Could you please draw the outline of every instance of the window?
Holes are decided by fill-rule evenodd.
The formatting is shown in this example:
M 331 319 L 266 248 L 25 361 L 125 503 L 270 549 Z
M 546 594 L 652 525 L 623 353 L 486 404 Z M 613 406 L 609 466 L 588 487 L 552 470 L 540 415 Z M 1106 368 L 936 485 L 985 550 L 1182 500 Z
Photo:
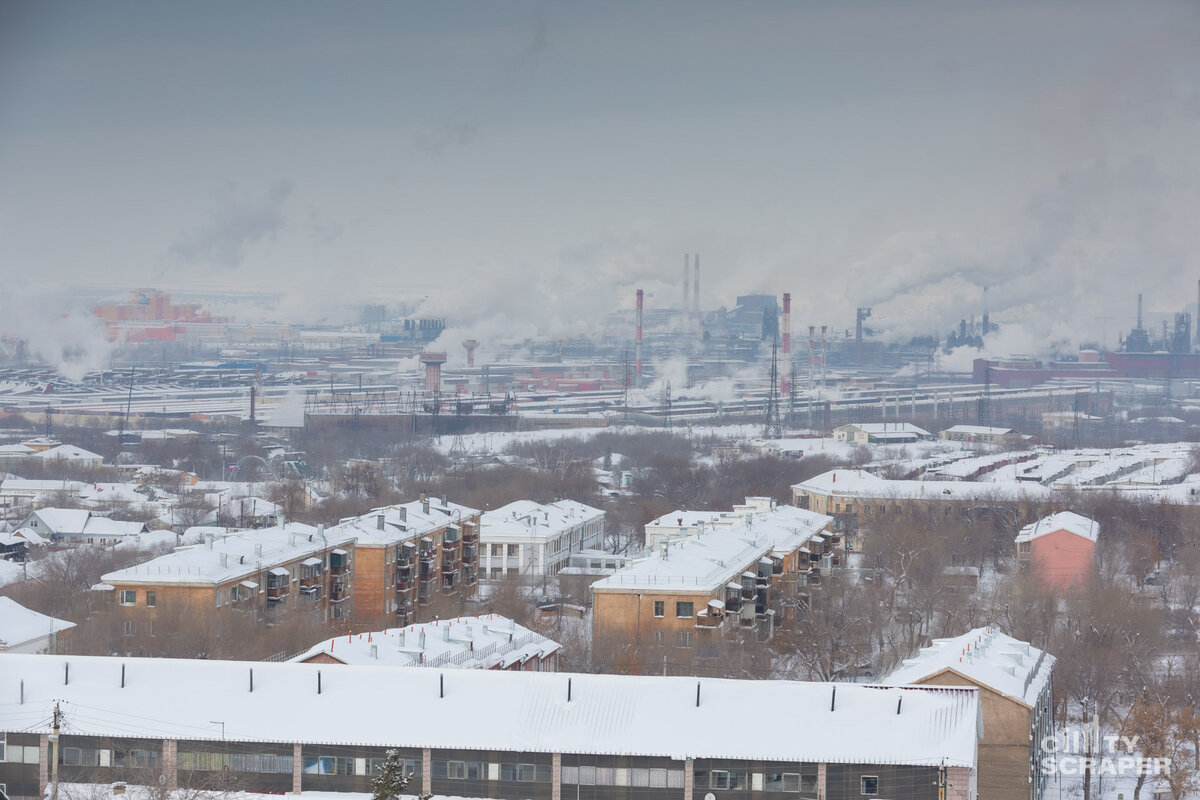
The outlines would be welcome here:
M 676 633 L 676 643 L 679 648 L 691 648 L 693 645 L 693 631 L 681 631 Z
M 666 788 L 668 783 L 668 771 L 664 769 L 649 769 L 650 788 Z
M 135 606 L 137 594 L 135 590 L 121 590 L 119 593 L 119 604 L 123 606 Z
M 493 544 L 490 546 L 491 550 L 491 556 L 498 557 L 502 556 L 504 552 L 504 546 L 501 544 Z
M 861 786 L 861 795 L 878 795 L 878 776 L 861 776 L 860 780 Z
M 466 778 L 466 764 L 462 761 L 451 761 L 446 764 L 447 778 L 461 780 Z
M 123 623 L 123 635 L 128 637 L 135 635 L 136 629 L 134 620 L 125 620 Z
M 726 789 L 730 788 L 729 781 L 729 772 L 720 770 L 713 770 L 710 774 L 709 788 L 716 789 Z
M 1025 541 L 1020 542 L 1018 547 L 1019 553 L 1026 554 L 1031 553 L 1031 542 Z
M 581 766 L 579 769 L 579 784 L 584 785 L 595 785 L 595 766 Z
M 654 615 L 657 619 L 665 616 L 665 601 L 654 601 Z
M 660 631 L 654 631 L 654 643 L 657 645 L 662 645 L 665 639 L 664 632 Z
M 520 545 L 514 544 L 508 544 L 507 547 L 507 554 L 509 558 L 514 558 L 519 556 L 520 549 Z
M 690 602 L 676 602 L 675 614 L 677 618 L 690 617 L 694 617 L 694 603 L 689 601 Z
M 535 779 L 535 768 L 533 764 L 517 764 L 517 780 L 521 782 L 533 782 Z

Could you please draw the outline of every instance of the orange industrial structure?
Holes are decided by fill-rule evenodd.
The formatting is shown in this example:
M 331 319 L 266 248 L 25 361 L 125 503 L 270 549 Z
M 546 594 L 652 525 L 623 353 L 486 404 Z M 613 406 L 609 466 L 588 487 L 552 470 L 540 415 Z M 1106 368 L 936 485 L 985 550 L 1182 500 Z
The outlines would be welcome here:
M 196 304 L 172 304 L 170 294 L 154 289 L 136 289 L 131 291 L 126 302 L 100 305 L 93 307 L 94 316 L 104 321 L 110 339 L 122 338 L 129 342 L 150 341 L 176 341 L 186 333 L 186 325 L 203 324 L 221 324 L 228 321 L 224 318 L 214 317 Z

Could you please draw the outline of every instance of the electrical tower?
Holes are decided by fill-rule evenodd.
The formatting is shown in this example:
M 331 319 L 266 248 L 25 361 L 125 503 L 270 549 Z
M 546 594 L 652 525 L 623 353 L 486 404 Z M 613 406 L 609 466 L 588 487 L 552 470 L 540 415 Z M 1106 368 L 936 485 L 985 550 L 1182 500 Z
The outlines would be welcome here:
M 780 438 L 782 434 L 782 428 L 779 413 L 778 370 L 778 341 L 772 343 L 772 354 L 769 379 L 769 392 L 767 401 L 763 435 L 764 439 Z

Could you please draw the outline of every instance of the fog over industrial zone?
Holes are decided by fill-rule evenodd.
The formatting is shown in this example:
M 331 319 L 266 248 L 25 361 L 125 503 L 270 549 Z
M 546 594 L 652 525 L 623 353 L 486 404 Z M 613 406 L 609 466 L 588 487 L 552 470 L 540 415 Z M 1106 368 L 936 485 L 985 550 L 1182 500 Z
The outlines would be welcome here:
M 792 292 L 794 324 L 853 328 L 855 306 L 873 306 L 872 328 L 888 340 L 943 333 L 987 306 L 1001 331 L 986 347 L 1000 355 L 1115 341 L 1133 322 L 1137 292 L 1144 293 L 1148 323 L 1191 306 L 1200 268 L 1200 4 L 1099 2 L 1055 3 L 719 3 L 493 4 L 139 3 L 7 2 L 0 8 L 0 327 L 69 372 L 103 365 L 110 348 L 83 317 L 62 314 L 86 287 L 156 286 L 181 292 L 226 289 L 273 294 L 272 309 L 235 296 L 214 308 L 236 318 L 318 322 L 369 301 L 407 300 L 420 316 L 446 318 L 456 335 L 561 336 L 602 331 L 606 314 L 632 307 L 635 288 L 645 289 L 648 309 L 680 306 L 683 253 L 701 253 L 704 309 L 733 305 L 737 294 Z

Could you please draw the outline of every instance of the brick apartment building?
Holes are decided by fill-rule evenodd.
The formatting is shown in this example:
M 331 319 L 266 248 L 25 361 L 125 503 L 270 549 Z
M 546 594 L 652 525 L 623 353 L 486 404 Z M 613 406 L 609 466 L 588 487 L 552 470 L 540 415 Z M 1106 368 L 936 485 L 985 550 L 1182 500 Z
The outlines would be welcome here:
M 720 631 L 753 630 L 759 638 L 769 638 L 783 610 L 779 596 L 786 583 L 801 592 L 818 578 L 834 539 L 828 516 L 774 505 L 756 513 L 720 517 L 708 523 L 698 520 L 695 533 L 664 539 L 644 558 L 593 584 L 593 631 L 596 639 L 644 641 L 687 648 L 695 645 L 698 635 L 708 636 Z
M 980 691 L 983 734 L 979 744 L 978 788 L 980 797 L 990 800 L 1042 800 L 1051 780 L 1043 768 L 1043 762 L 1050 754 L 1041 745 L 1046 736 L 1053 734 L 1052 676 L 1056 658 L 1045 652 L 990 628 L 979 628 L 957 637 L 935 640 L 887 677 L 887 683 L 903 684 L 976 687 Z
M 344 519 L 330 530 L 356 541 L 354 568 L 355 591 L 354 623 L 378 628 L 401 627 L 429 617 L 421 611 L 439 596 L 473 595 L 478 581 L 479 540 L 481 511 L 422 494 L 418 500 L 374 509 L 360 516 Z
M 103 575 L 100 590 L 109 596 L 126 635 L 155 634 L 159 619 L 171 615 L 172 623 L 184 618 L 211 631 L 213 626 L 204 623 L 237 610 L 255 610 L 258 619 L 267 624 L 288 608 L 306 607 L 326 621 L 350 619 L 354 593 L 352 566 L 355 556 L 355 538 L 339 530 L 288 522 L 277 527 L 221 535 L 207 534 L 201 544 L 186 546 L 143 563 Z

